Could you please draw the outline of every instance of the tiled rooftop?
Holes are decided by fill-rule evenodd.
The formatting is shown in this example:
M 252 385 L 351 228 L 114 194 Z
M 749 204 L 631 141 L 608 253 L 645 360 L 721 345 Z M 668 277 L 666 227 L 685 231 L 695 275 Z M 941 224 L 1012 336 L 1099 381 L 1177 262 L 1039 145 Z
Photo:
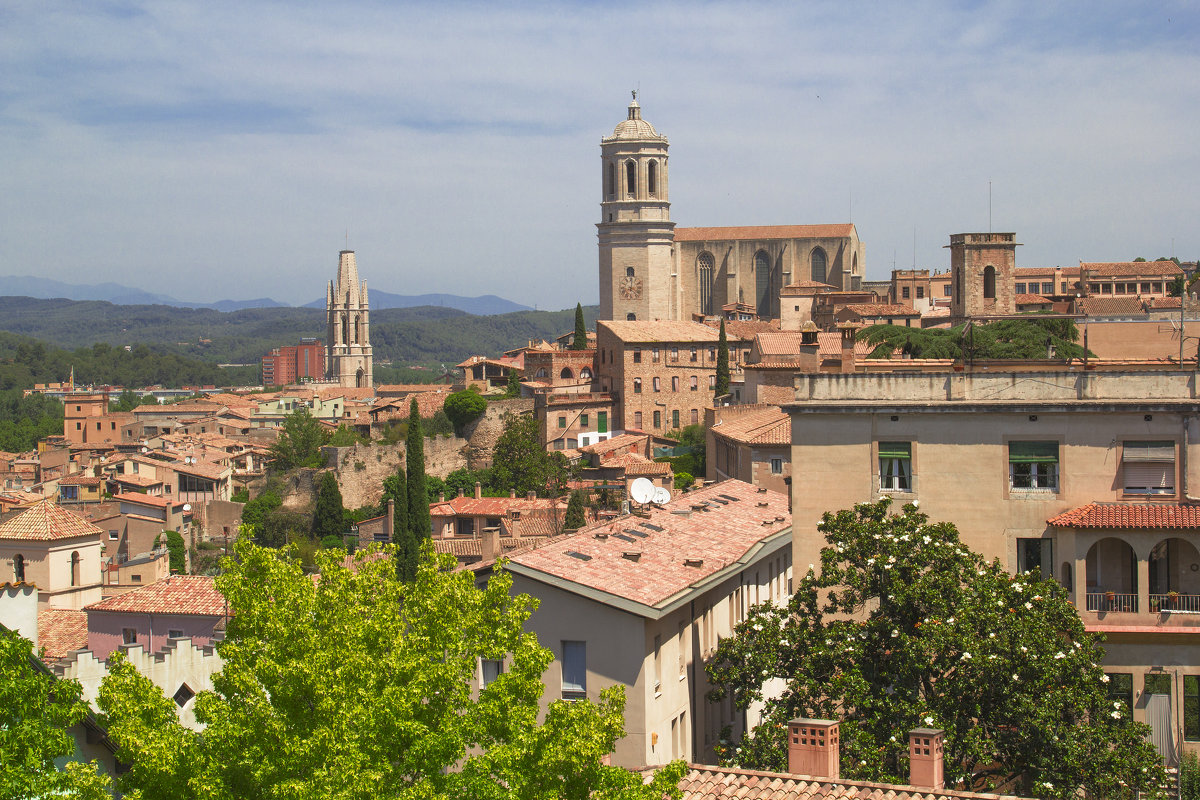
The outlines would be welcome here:
M 597 322 L 597 326 L 606 328 L 622 341 L 631 343 L 678 342 L 691 342 L 716 343 L 719 339 L 719 329 L 691 321 L 662 320 L 646 321 L 607 320 Z
M 46 608 L 38 612 L 38 646 L 44 648 L 46 657 L 52 659 L 63 658 L 72 651 L 87 648 L 87 615 L 84 611 L 54 608 Z
M 679 496 L 665 507 L 651 507 L 649 518 L 626 516 L 582 531 L 535 550 L 513 556 L 512 570 L 537 578 L 538 574 L 650 606 L 657 606 L 742 558 L 754 545 L 791 527 L 787 496 L 759 489 L 743 482 L 730 480 Z M 691 510 L 701 505 L 707 510 Z
M 617 468 L 624 469 L 626 476 L 658 476 L 670 474 L 673 468 L 670 463 L 654 461 L 636 453 L 628 453 L 601 460 L 600 468 Z
M 649 437 L 645 434 L 623 433 L 578 449 L 582 452 L 602 455 L 623 448 L 633 446 L 641 448 L 645 446 Z
M 34 505 L 0 516 L 0 539 L 34 541 L 49 541 L 101 534 L 101 530 L 78 515 L 53 503 L 48 499 L 44 499 Z
M 865 317 L 894 316 L 920 316 L 919 312 L 912 308 L 899 304 L 867 303 L 860 304 L 847 304 L 845 308 Z
M 791 444 L 790 417 L 779 408 L 773 407 L 732 417 L 711 428 L 714 434 L 735 441 L 747 444 L 764 445 L 787 445 Z
M 1097 297 L 1093 296 L 1077 300 L 1077 306 L 1079 311 L 1090 316 L 1112 316 L 1117 315 L 1124 316 L 1144 314 L 1145 310 L 1140 300 L 1133 296 L 1109 297 Z
M 714 227 L 675 228 L 674 237 L 675 242 L 688 241 L 762 240 L 773 239 L 814 238 L 842 238 L 851 236 L 854 231 L 853 223 L 843 224 L 762 226 Z
M 174 504 L 169 498 L 139 493 L 122 493 L 113 495 L 113 499 L 120 502 L 125 502 L 164 509 Z
M 728 797 L 746 800 L 947 800 L 974 798 L 991 799 L 1011 796 L 944 790 L 935 790 L 913 786 L 873 783 L 691 764 L 679 785 L 683 792 L 683 800 L 723 800 Z
M 1053 302 L 1051 300 L 1043 296 L 1036 294 L 1023 293 L 1016 296 L 1015 301 L 1017 305 L 1046 304 Z
M 1161 504 L 1155 503 L 1090 503 L 1058 515 L 1048 520 L 1049 525 L 1057 527 L 1088 528 L 1179 529 L 1200 528 L 1200 505 Z
M 59 480 L 59 485 L 92 486 L 99 486 L 101 482 L 101 478 L 96 476 L 79 473 L 65 476 Z
M 213 577 L 176 575 L 121 595 L 115 596 L 86 607 L 85 611 L 94 612 L 156 613 L 201 616 L 222 616 L 226 613 L 225 598 L 216 590 Z
M 471 496 L 449 498 L 443 502 L 435 502 L 430 505 L 430 513 L 434 516 L 486 516 L 499 517 L 507 515 L 510 510 L 526 511 L 551 509 L 556 505 L 558 501 L 551 499 L 536 499 L 530 500 L 524 497 L 513 498 L 509 497 L 484 497 L 477 499 Z
M 1183 270 L 1172 261 L 1149 261 L 1147 262 L 1080 262 L 1080 268 L 1088 271 L 1091 278 L 1102 278 L 1108 276 L 1171 276 L 1182 274 Z

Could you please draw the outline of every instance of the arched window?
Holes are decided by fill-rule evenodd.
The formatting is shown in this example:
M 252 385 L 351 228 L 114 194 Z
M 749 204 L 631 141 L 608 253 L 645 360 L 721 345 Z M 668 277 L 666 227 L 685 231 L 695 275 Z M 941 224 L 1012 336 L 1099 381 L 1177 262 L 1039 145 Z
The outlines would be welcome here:
M 827 257 L 825 252 L 821 247 L 817 247 L 812 250 L 810 258 L 811 268 L 811 280 L 823 283 L 827 282 Z
M 606 195 L 611 198 L 615 196 L 616 192 L 616 169 L 615 164 L 610 162 L 607 166 L 606 181 Z
M 690 377 L 690 390 L 695 392 L 698 388 L 698 378 L 695 374 Z
M 365 374 L 364 370 L 360 367 L 356 373 L 356 388 L 365 388 Z
M 697 259 L 698 275 L 698 283 L 700 302 L 700 311 L 704 314 L 712 314 L 712 300 L 713 278 L 715 263 L 715 259 L 712 253 L 705 251 L 700 254 Z
M 586 380 L 590 381 L 593 376 L 591 371 L 588 367 L 584 367 L 580 369 L 580 374 L 579 376 L 581 380 Z
M 641 411 L 635 411 L 634 414 L 634 427 L 640 430 L 643 424 L 643 416 Z
M 341 344 L 349 344 L 349 323 L 348 316 L 343 314 L 341 318 Z
M 565 366 L 560 373 L 560 379 L 573 379 L 574 375 L 571 369 Z
M 648 165 L 648 193 L 651 197 L 655 197 L 657 194 L 657 161 L 651 160 Z
M 754 262 L 756 289 L 756 312 L 760 317 L 771 318 L 771 267 L 769 254 L 761 250 L 755 253 Z
M 363 343 L 362 330 L 362 320 L 361 315 L 355 315 L 354 338 L 354 343 Z
M 535 378 L 546 378 L 548 375 L 546 368 L 541 368 L 536 371 Z
M 983 274 L 983 295 L 985 299 L 994 300 L 996 297 L 996 271 L 993 265 L 989 265 L 985 267 Z
M 80 557 L 78 551 L 72 553 L 71 558 L 71 586 L 78 586 L 81 584 L 80 575 Z
M 636 314 L 631 312 L 627 314 L 627 321 L 635 321 L 636 319 Z
M 661 391 L 661 381 L 660 377 L 656 376 L 653 379 L 653 391 L 657 392 Z
M 626 161 L 626 195 L 633 198 L 636 194 L 637 188 L 637 174 L 636 163 L 633 159 Z
M 671 380 L 672 386 L 672 392 L 679 392 L 679 376 L 673 376 Z
M 633 383 L 633 389 L 634 393 L 642 393 L 642 378 L 634 378 Z
M 626 267 L 626 277 L 635 277 L 635 269 L 632 267 Z
M 14 583 L 22 583 L 26 581 L 25 564 L 25 560 L 22 554 L 16 554 L 13 560 Z

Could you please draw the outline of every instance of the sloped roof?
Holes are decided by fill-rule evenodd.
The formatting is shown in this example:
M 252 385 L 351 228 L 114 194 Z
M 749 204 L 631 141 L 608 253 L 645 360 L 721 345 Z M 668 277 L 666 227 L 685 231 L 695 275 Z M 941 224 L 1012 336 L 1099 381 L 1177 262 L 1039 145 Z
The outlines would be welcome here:
M 1011 796 L 866 782 L 691 764 L 679 785 L 683 793 L 683 800 L 724 800 L 729 797 L 743 800 L 952 800 L 974 798 L 1010 798 Z
M 175 575 L 121 595 L 115 596 L 86 607 L 85 612 L 113 612 L 171 614 L 197 616 L 222 616 L 226 613 L 225 598 L 216 590 L 213 577 L 207 576 Z
M 737 415 L 723 421 L 711 429 L 715 435 L 746 444 L 765 445 L 790 445 L 791 441 L 790 417 L 778 407 L 772 406 L 761 410 Z
M 1036 294 L 1023 293 L 1016 296 L 1015 301 L 1016 305 L 1047 304 L 1053 303 L 1051 300 L 1043 296 Z
M 898 316 L 920 316 L 919 312 L 912 308 L 899 304 L 863 303 L 861 304 L 847 304 L 844 308 L 865 317 Z
M 1117 316 L 1140 315 L 1146 312 L 1142 303 L 1136 296 L 1123 296 L 1121 297 L 1086 297 L 1077 301 L 1077 307 L 1081 312 L 1090 316 Z
M 636 433 L 623 433 L 578 449 L 584 453 L 602 455 L 625 447 L 645 445 L 650 434 Z
M 499 517 L 507 515 L 510 510 L 524 511 L 553 509 L 557 504 L 557 500 L 536 498 L 532 500 L 522 497 L 515 498 L 507 497 L 489 497 L 475 498 L 471 496 L 456 497 L 430 504 L 430 516 L 484 516 Z
M 841 224 L 761 226 L 710 227 L 676 228 L 674 232 L 674 241 L 709 241 L 826 238 L 845 238 L 854 234 L 854 226 L 851 222 Z
M 166 508 L 175 504 L 170 498 L 140 493 L 119 493 L 113 495 L 113 499 L 120 502 L 125 502 L 159 508 Z
M 63 658 L 71 652 L 87 647 L 87 615 L 85 611 L 54 608 L 46 608 L 38 612 L 38 646 L 44 648 L 46 657 L 53 659 Z
M 672 468 L 670 463 L 654 461 L 636 453 L 629 453 L 603 460 L 599 467 L 623 469 L 626 476 L 645 476 L 650 475 L 657 476 L 671 474 Z
M 1093 277 L 1115 276 L 1171 276 L 1182 274 L 1182 268 L 1171 261 L 1149 261 L 1145 262 L 1080 262 L 1080 268 L 1091 273 Z
M 10 512 L 0 517 L 0 539 L 34 541 L 50 541 L 102 534 L 101 529 L 93 525 L 75 513 L 53 503 L 47 498 L 31 506 Z
M 1090 503 L 1058 515 L 1048 520 L 1048 524 L 1055 527 L 1088 528 L 1162 529 L 1183 529 L 1200 528 L 1200 505 L 1145 503 Z
M 59 485 L 92 486 L 98 486 L 101 482 L 101 478 L 96 476 L 79 473 L 65 476 L 59 480 Z
M 691 342 L 716 343 L 719 339 L 719 329 L 695 322 L 674 320 L 634 321 L 620 320 L 605 320 L 596 322 L 598 327 L 602 326 L 607 328 L 620 340 L 633 343 L 674 342 Z

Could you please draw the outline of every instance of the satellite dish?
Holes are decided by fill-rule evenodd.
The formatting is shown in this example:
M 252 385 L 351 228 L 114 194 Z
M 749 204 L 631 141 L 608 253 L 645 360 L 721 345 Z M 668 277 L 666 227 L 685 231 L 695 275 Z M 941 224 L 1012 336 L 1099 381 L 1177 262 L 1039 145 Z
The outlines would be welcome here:
M 629 492 L 631 498 L 636 502 L 640 504 L 650 503 L 654 496 L 656 488 L 652 482 L 646 478 L 637 478 L 632 482 Z
M 192 509 L 191 504 L 184 504 L 183 509 L 184 513 L 190 512 Z
M 670 502 L 671 498 L 671 494 L 669 490 L 663 487 L 656 488 L 652 498 L 652 502 L 659 505 L 664 505 Z

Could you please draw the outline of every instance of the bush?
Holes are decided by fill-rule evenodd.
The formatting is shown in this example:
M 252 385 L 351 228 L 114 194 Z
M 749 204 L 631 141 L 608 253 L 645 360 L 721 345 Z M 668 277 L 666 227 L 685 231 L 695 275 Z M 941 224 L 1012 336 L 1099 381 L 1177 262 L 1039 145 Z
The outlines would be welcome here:
M 682 491 L 690 488 L 695 481 L 695 479 L 693 475 L 687 472 L 680 472 L 675 474 L 674 479 L 674 486 L 676 491 Z
M 166 542 L 169 553 L 169 564 L 171 573 L 183 574 L 186 570 L 186 547 L 182 535 L 175 531 L 165 531 Z
M 448 415 L 444 410 L 438 410 L 430 419 L 423 421 L 423 426 L 426 436 L 431 437 L 439 435 L 449 437 L 455 433 L 455 427 Z
M 232 494 L 230 498 L 232 502 L 242 503 L 244 504 L 250 501 L 249 488 L 243 487 Z
M 487 401 L 475 391 L 469 390 L 451 393 L 444 402 L 443 408 L 447 416 L 452 423 L 456 432 L 461 433 L 465 426 L 483 415 L 487 407 Z
M 342 537 L 334 535 L 326 535 L 320 540 L 321 548 L 326 550 L 335 549 L 340 549 L 345 550 L 345 543 Z
M 1200 760 L 1194 752 L 1186 752 L 1179 765 L 1179 800 L 1200 800 Z

